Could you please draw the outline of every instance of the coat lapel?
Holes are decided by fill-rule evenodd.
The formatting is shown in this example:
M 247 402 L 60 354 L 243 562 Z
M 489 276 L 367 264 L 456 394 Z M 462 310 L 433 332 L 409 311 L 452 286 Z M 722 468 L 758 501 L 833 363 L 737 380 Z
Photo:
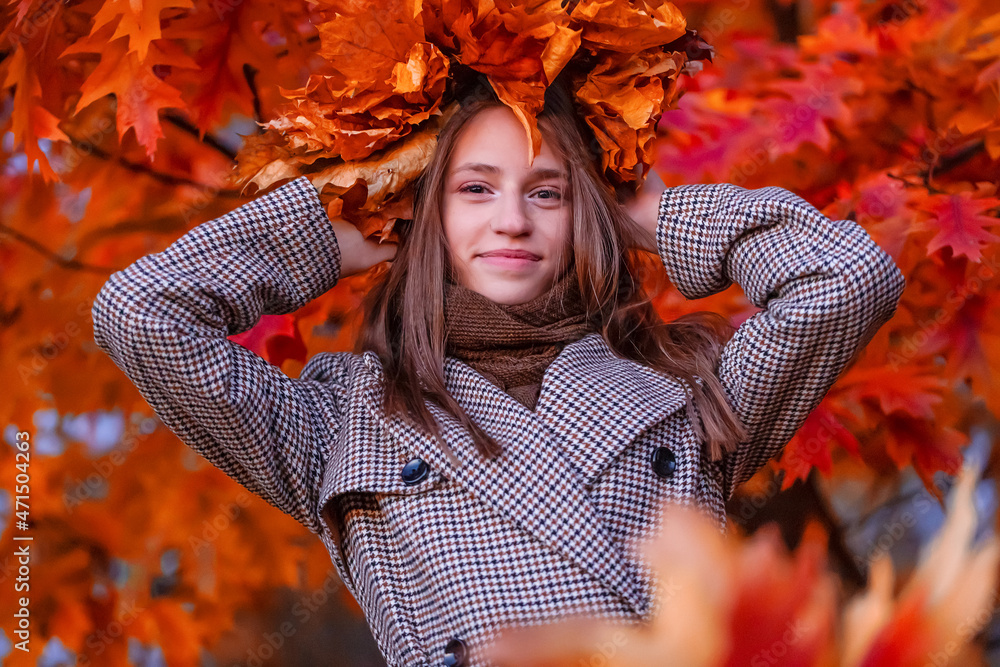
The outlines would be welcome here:
M 542 391 L 536 412 L 583 474 L 588 485 L 595 483 L 627 446 L 649 428 L 686 404 L 686 387 L 676 378 L 664 375 L 635 362 L 617 357 L 601 336 L 595 332 L 567 346 L 546 371 Z
M 396 475 L 408 456 L 419 456 L 446 478 L 455 480 L 503 517 L 513 522 L 583 568 L 630 605 L 638 614 L 645 614 L 647 605 L 618 544 L 611 536 L 591 498 L 588 486 L 637 435 L 684 404 L 685 394 L 680 382 L 615 356 L 596 332 L 566 346 L 545 372 L 536 412 L 530 411 L 462 361 L 447 357 L 444 370 L 446 386 L 469 416 L 497 439 L 504 453 L 490 461 L 479 454 L 471 437 L 458 421 L 433 404 L 428 407 L 441 425 L 443 439 L 457 457 L 450 459 L 435 440 L 395 415 L 384 421 L 386 433 L 397 446 L 355 454 L 354 449 L 371 450 L 379 448 L 371 437 L 367 446 L 355 438 L 371 432 L 354 423 L 361 430 L 349 436 L 337 458 L 347 466 L 334 464 L 324 483 L 323 499 L 361 483 L 373 490 L 377 480 L 349 472 L 354 465 L 369 471 L 374 457 L 393 458 L 384 462 Z M 369 410 L 379 415 L 381 368 L 377 356 L 366 352 L 365 361 L 373 374 L 359 380 Z M 385 492 L 407 492 L 395 486 Z

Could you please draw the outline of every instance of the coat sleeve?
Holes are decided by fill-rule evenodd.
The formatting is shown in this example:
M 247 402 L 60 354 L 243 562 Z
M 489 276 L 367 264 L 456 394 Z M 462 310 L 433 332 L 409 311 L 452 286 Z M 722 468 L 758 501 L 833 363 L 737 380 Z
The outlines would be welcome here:
M 111 276 L 99 292 L 92 307 L 95 342 L 132 381 L 160 418 L 180 439 L 242 485 L 318 534 L 322 530 L 317 506 L 324 465 L 345 407 L 348 353 L 322 353 L 309 360 L 298 379 L 292 379 L 254 353 L 226 337 L 252 328 L 263 314 L 284 314 L 294 311 L 334 286 L 340 276 L 341 256 L 334 231 L 314 187 L 306 177 L 299 177 L 220 217 L 198 225 L 161 252 L 148 255 Z
M 736 282 L 755 306 L 762 309 L 743 323 L 724 347 L 717 373 L 739 418 L 747 428 L 748 437 L 721 461 L 723 496 L 727 502 L 737 487 L 778 454 L 860 351 L 894 313 L 906 281 L 891 257 L 854 221 L 828 219 L 805 200 L 787 190 L 774 186 L 751 190 L 731 184 L 702 184 L 669 187 L 661 195 L 656 233 L 657 249 L 671 281 L 686 298 L 695 299 L 715 294 Z

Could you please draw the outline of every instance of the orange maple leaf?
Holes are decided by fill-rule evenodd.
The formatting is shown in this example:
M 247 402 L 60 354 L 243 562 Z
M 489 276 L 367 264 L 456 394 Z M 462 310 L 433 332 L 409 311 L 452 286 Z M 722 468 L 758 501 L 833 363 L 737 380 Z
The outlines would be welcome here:
M 159 64 L 183 67 L 197 68 L 197 64 L 187 56 L 179 45 L 166 41 L 160 44 L 150 44 L 147 59 L 141 60 L 135 52 L 129 51 L 126 38 L 119 38 L 108 42 L 106 29 L 99 34 L 93 35 L 73 44 L 62 52 L 61 57 L 77 53 L 96 52 L 101 53 L 100 61 L 81 87 L 81 95 L 73 109 L 74 114 L 105 95 L 114 94 L 117 102 L 117 128 L 120 141 L 130 127 L 134 130 L 138 141 L 145 149 L 150 159 L 155 155 L 157 140 L 164 136 L 159 122 L 159 110 L 165 108 L 184 108 L 185 104 L 180 92 L 158 77 L 153 68 Z
M 687 23 L 682 13 L 673 3 L 660 0 L 634 2 L 622 2 L 618 0 L 585 0 L 575 5 L 570 16 L 583 26 L 583 40 L 588 46 L 632 53 L 661 46 L 685 34 Z
M 160 13 L 166 8 L 192 8 L 192 0 L 143 0 L 137 3 L 133 0 L 106 0 L 94 17 L 91 35 L 95 34 L 105 25 L 116 24 L 116 30 L 110 39 L 114 40 L 120 37 L 128 37 L 128 53 L 135 53 L 140 62 L 146 59 L 151 41 L 162 38 L 160 22 Z
M 28 59 L 23 46 L 14 50 L 2 88 L 16 86 L 13 99 L 12 122 L 11 129 L 16 139 L 23 143 L 29 172 L 36 161 L 46 182 L 56 180 L 56 174 L 49 163 L 48 159 L 39 146 L 38 140 L 44 138 L 69 142 L 69 138 L 58 127 L 59 119 L 40 104 L 41 88 L 37 73 L 29 67 Z
M 303 88 L 280 91 L 293 102 L 284 114 L 264 125 L 286 135 L 291 146 L 328 157 L 349 160 L 362 159 L 411 132 L 414 127 L 438 113 L 448 74 L 448 59 L 436 46 L 426 41 L 418 7 L 412 0 L 396 0 L 386 3 L 345 7 L 345 3 L 335 4 L 330 19 L 318 25 L 321 42 L 320 54 L 329 62 L 328 67 L 312 75 Z
M 164 39 L 172 41 L 190 40 L 199 47 L 191 54 L 199 68 L 196 74 L 181 81 L 180 75 L 173 78 L 188 100 L 188 107 L 193 123 L 204 133 L 212 130 L 225 121 L 225 113 L 231 107 L 247 116 L 270 116 L 270 108 L 280 97 L 277 82 L 300 81 L 298 76 L 291 78 L 284 69 L 293 67 L 308 43 L 292 39 L 286 41 L 286 57 L 274 58 L 273 46 L 266 37 L 286 25 L 305 23 L 305 19 L 299 15 L 295 4 L 259 4 L 225 0 L 198 0 L 194 9 L 170 21 L 165 28 Z M 248 71 L 255 71 L 256 75 L 248 78 Z
M 676 80 L 685 59 L 679 53 L 648 51 L 624 59 L 609 59 L 599 65 L 578 86 L 578 97 L 591 105 L 595 112 L 584 117 L 592 129 L 601 149 L 602 168 L 606 170 L 611 166 L 613 175 L 625 181 L 640 162 L 650 164 L 653 160 L 653 142 L 655 138 L 655 122 L 659 120 L 664 101 L 672 98 L 676 87 Z

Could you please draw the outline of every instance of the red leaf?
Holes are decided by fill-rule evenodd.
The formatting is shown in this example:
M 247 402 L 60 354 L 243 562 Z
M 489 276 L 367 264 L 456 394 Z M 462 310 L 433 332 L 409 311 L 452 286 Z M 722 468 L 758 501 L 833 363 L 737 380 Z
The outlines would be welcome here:
M 287 358 L 304 363 L 306 355 L 306 347 L 296 325 L 296 318 L 291 314 L 286 315 L 264 315 L 255 327 L 243 333 L 230 336 L 228 338 L 261 356 L 270 363 L 280 368 Z
M 899 469 L 903 469 L 908 463 L 912 463 L 915 470 L 924 483 L 926 489 L 941 501 L 942 493 L 934 483 L 933 473 L 940 470 L 952 475 L 957 473 L 963 460 L 961 448 L 968 443 L 968 437 L 960 432 L 947 427 L 935 431 L 931 422 L 905 417 L 899 417 L 894 414 L 887 417 L 885 421 L 887 429 L 885 443 L 887 452 Z
M 816 466 L 825 477 L 829 478 L 832 472 L 832 462 L 831 451 L 833 446 L 838 444 L 854 456 L 859 458 L 859 444 L 856 437 L 841 422 L 825 402 L 810 413 L 800 429 L 785 448 L 776 467 L 786 472 L 782 481 L 782 490 L 789 488 L 797 480 L 805 480 L 812 468 Z
M 937 232 L 928 244 L 927 253 L 931 254 L 946 246 L 951 247 L 953 256 L 965 255 L 974 262 L 980 261 L 982 248 L 987 244 L 1000 241 L 1000 237 L 987 231 L 986 228 L 1000 224 L 1000 220 L 995 216 L 982 215 L 986 211 L 1000 207 L 1000 199 L 989 197 L 974 199 L 971 192 L 963 192 L 956 194 L 935 196 L 930 198 L 929 212 L 934 222 L 924 221 L 918 223 L 915 228 L 923 230 L 931 229 Z

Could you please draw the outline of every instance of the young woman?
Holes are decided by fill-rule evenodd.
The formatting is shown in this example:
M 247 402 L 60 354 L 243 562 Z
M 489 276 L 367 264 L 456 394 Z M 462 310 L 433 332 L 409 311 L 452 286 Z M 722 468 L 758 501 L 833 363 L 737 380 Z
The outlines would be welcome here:
M 798 196 L 774 186 L 751 191 L 728 184 L 671 187 L 649 181 L 636 196 L 619 195 L 599 173 L 599 155 L 566 96 L 553 87 L 540 120 L 543 148 L 530 165 L 524 131 L 509 108 L 481 95 L 456 113 L 439 135 L 436 153 L 418 183 L 413 223 L 404 228 L 399 249 L 365 240 L 350 223 L 329 219 L 308 176 L 298 178 L 221 217 L 199 225 L 161 252 L 142 258 L 110 278 L 94 303 L 95 340 L 134 382 L 167 426 L 226 473 L 319 535 L 346 586 L 360 604 L 389 665 L 485 664 L 482 651 L 504 627 L 546 623 L 577 613 L 629 624 L 656 612 L 655 577 L 638 553 L 641 542 L 662 529 L 657 515 L 666 500 L 698 507 L 725 529 L 725 500 L 785 444 L 841 373 L 894 311 L 905 281 L 890 257 L 855 222 L 829 220 Z M 295 380 L 226 337 L 251 328 L 262 315 L 293 312 L 349 275 L 391 259 L 386 277 L 367 297 L 363 336 L 354 352 L 316 353 Z M 640 284 L 638 260 L 643 251 L 659 256 L 668 277 L 686 298 L 703 298 L 736 282 L 759 311 L 732 333 L 718 315 L 660 322 Z

